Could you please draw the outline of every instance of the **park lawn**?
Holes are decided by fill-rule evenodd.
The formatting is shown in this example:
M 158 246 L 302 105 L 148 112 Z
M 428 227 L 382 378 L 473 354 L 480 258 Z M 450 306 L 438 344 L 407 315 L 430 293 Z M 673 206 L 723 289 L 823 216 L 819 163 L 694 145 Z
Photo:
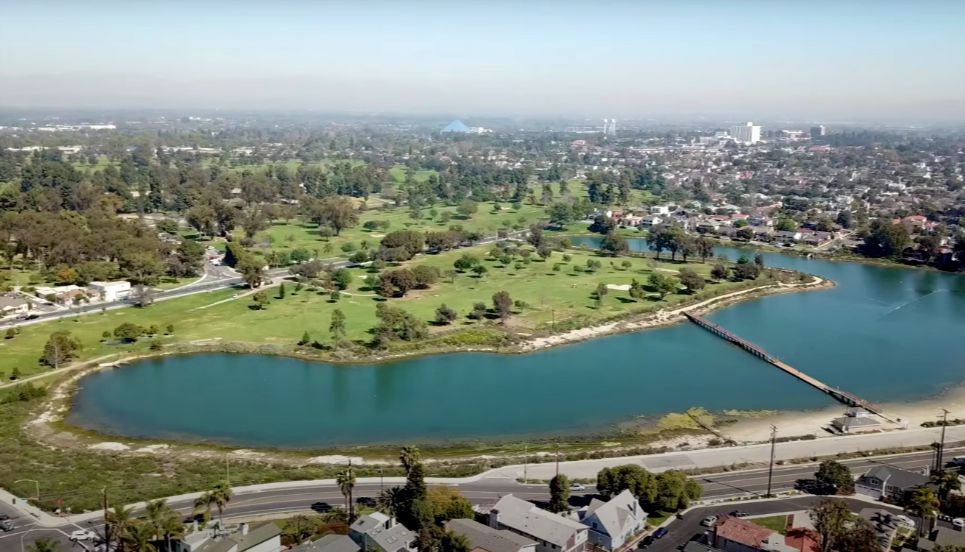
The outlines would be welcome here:
M 407 169 L 404 165 L 396 165 L 389 169 L 389 174 L 396 183 L 403 183 L 406 177 Z M 426 169 L 419 169 L 415 171 L 414 178 L 416 182 L 424 182 L 428 180 L 430 176 L 437 174 L 436 170 Z
M 111 161 L 106 155 L 98 155 L 96 164 L 90 164 L 86 162 L 86 155 L 84 161 L 76 161 L 72 163 L 75 169 L 86 174 L 104 169 L 110 166 L 120 167 L 120 163 Z
M 327 168 L 336 163 L 344 162 L 356 166 L 364 164 L 364 161 L 355 159 L 324 159 L 319 161 L 305 162 L 298 160 L 288 160 L 275 163 L 246 164 L 240 163 L 230 163 L 224 167 L 227 171 L 232 172 L 241 173 L 247 171 L 254 173 L 265 172 L 269 166 L 275 166 L 284 165 L 293 175 L 302 164 L 311 167 L 316 167 Z M 209 159 L 206 164 L 212 164 L 213 159 Z
M 164 276 L 154 287 L 161 290 L 165 290 L 177 288 L 194 282 L 200 279 L 200 276 L 184 277 L 179 278 L 167 276 Z
M 0 370 L 7 379 L 15 366 L 23 377 L 45 370 L 37 362 L 51 332 L 68 329 L 84 346 L 79 361 L 115 354 L 146 353 L 153 339 L 143 338 L 133 345 L 122 345 L 102 338 L 103 331 L 111 332 L 124 321 L 144 326 L 156 325 L 162 332 L 172 323 L 175 334 L 156 337 L 162 344 L 218 339 L 224 342 L 294 346 L 304 333 L 321 343 L 330 343 L 329 326 L 333 310 L 341 309 L 346 317 L 347 339 L 366 343 L 371 342 L 377 304 L 383 301 L 365 284 L 366 268 L 352 268 L 353 281 L 336 303 L 325 290 L 306 287 L 296 293 L 294 282 L 285 283 L 286 296 L 280 299 L 278 288 L 265 290 L 271 301 L 264 310 L 255 310 L 251 295 L 230 299 L 249 290 L 228 289 L 159 302 L 146 308 L 127 308 L 24 327 L 15 338 L 0 340 Z M 491 306 L 493 293 L 507 290 L 513 299 L 526 303 L 509 321 L 510 328 L 522 331 L 557 329 L 577 327 L 626 314 L 648 312 L 694 299 L 712 296 L 758 283 L 712 283 L 697 295 L 671 294 L 661 301 L 655 294 L 640 301 L 632 300 L 627 291 L 610 290 L 598 307 L 593 295 L 599 283 L 627 285 L 635 278 L 644 283 L 653 271 L 675 272 L 682 263 L 657 262 L 648 258 L 630 257 L 613 259 L 585 251 L 567 251 L 571 259 L 564 263 L 561 252 L 554 252 L 548 261 L 540 261 L 534 254 L 528 265 L 518 257 L 506 267 L 496 260 L 485 258 L 491 246 L 480 246 L 433 255 L 421 255 L 405 266 L 430 265 L 445 273 L 462 254 L 470 253 L 480 258 L 489 271 L 483 278 L 468 274 L 457 274 L 452 282 L 445 276 L 430 289 L 410 291 L 406 297 L 389 299 L 389 304 L 405 309 L 419 319 L 432 322 L 436 310 L 443 302 L 460 314 L 456 322 L 447 328 L 431 327 L 434 332 L 483 327 L 493 328 L 496 322 L 473 322 L 465 317 L 477 301 Z M 592 258 L 602 262 L 602 267 L 594 273 L 574 271 Z M 705 276 L 709 274 L 710 264 L 688 263 L 689 267 Z M 632 264 L 627 270 L 620 265 L 625 259 Z M 551 270 L 555 263 L 561 263 L 559 272 Z
M 356 226 L 344 230 L 337 236 L 323 237 L 315 224 L 299 219 L 286 223 L 278 222 L 255 236 L 255 251 L 306 249 L 316 258 L 347 257 L 363 247 L 377 248 L 380 240 L 385 234 L 396 230 L 441 231 L 458 224 L 467 232 L 477 232 L 485 236 L 495 236 L 499 230 L 522 230 L 545 218 L 544 208 L 539 205 L 521 205 L 518 210 L 511 209 L 509 204 L 501 203 L 501 210 L 493 211 L 491 203 L 480 203 L 478 212 L 466 220 L 457 215 L 455 206 L 435 206 L 436 217 L 430 217 L 430 208 L 423 211 L 423 218 L 413 220 L 408 209 L 401 207 L 368 210 L 362 213 Z M 388 223 L 388 229 L 368 231 L 362 225 L 367 221 L 383 221 Z M 451 218 L 447 223 L 442 220 L 443 213 L 448 213 Z
M 768 528 L 781 534 L 786 534 L 787 517 L 786 514 L 766 517 L 749 519 L 751 522 L 762 527 Z

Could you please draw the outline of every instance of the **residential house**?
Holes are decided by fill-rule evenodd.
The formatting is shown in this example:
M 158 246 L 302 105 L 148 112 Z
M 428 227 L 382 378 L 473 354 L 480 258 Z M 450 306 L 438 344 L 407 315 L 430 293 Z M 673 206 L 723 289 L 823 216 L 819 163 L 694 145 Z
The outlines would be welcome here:
M 774 233 L 774 237 L 775 241 L 782 243 L 795 243 L 801 240 L 803 234 L 799 231 L 792 231 L 780 230 Z
M 922 474 L 887 466 L 876 466 L 857 479 L 854 492 L 877 499 L 899 499 L 907 492 L 915 488 L 925 485 L 929 482 L 929 478 Z
M 775 531 L 758 525 L 748 520 L 729 516 L 725 516 L 714 528 L 714 546 L 725 552 L 799 552 L 794 548 L 787 544 L 784 536 Z
M 112 281 L 108 282 L 102 281 L 93 281 L 87 287 L 101 300 L 107 302 L 112 302 L 125 299 L 130 295 L 131 289 L 131 284 L 127 281 Z
M 281 530 L 276 524 L 269 522 L 252 529 L 245 523 L 241 524 L 238 532 L 225 536 L 209 540 L 196 549 L 199 552 L 278 552 L 282 549 L 280 537 Z
M 581 522 L 590 528 L 588 539 L 591 544 L 606 550 L 613 550 L 618 549 L 634 536 L 645 528 L 647 516 L 636 499 L 629 490 L 625 490 L 607 502 L 593 499 L 583 516 Z
M 0 318 L 11 316 L 18 316 L 27 314 L 32 306 L 31 302 L 25 298 L 15 293 L 0 294 Z
M 639 225 L 642 228 L 651 228 L 659 225 L 665 220 L 661 217 L 656 215 L 647 215 L 642 217 L 641 217 Z
M 350 526 L 349 533 L 350 538 L 358 544 L 363 552 L 416 552 L 415 541 L 417 535 L 394 519 L 379 512 L 374 512 L 360 517 Z
M 535 540 L 523 536 L 511 531 L 495 529 L 470 519 L 454 519 L 447 522 L 445 526 L 448 531 L 465 536 L 470 545 L 469 552 L 535 552 L 537 544 Z
M 581 523 L 541 509 L 531 503 L 509 494 L 500 499 L 491 511 L 489 517 L 489 527 L 509 530 L 537 541 L 536 552 L 584 552 L 588 539 L 588 528 Z
M 327 534 L 318 540 L 300 545 L 293 548 L 293 552 L 360 552 L 358 544 L 346 535 Z
M 87 289 L 74 285 L 64 285 L 55 287 L 41 286 L 37 286 L 33 294 L 48 301 L 66 305 L 72 302 L 77 298 L 86 299 L 89 297 Z
M 655 205 L 650 207 L 650 214 L 655 215 L 669 215 L 671 212 L 671 207 L 668 205 Z

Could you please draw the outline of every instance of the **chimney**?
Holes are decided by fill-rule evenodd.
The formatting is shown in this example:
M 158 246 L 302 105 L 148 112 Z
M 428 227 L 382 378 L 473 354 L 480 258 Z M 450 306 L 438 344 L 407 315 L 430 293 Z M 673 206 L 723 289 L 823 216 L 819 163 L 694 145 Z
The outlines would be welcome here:
M 249 531 L 249 527 L 248 523 L 241 523 L 240 526 L 240 532 L 242 536 L 244 536 L 248 535 Z

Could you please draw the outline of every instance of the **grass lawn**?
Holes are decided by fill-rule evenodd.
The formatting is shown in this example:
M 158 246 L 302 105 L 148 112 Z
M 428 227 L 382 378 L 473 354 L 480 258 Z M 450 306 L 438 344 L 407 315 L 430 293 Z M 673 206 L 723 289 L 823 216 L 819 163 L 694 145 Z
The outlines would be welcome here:
M 755 518 L 748 520 L 755 524 L 775 531 L 783 535 L 786 533 L 787 515 L 778 515 L 776 516 L 772 516 L 759 518 Z
M 457 216 L 455 206 L 435 206 L 436 216 L 430 217 L 431 208 L 424 211 L 422 219 L 412 219 L 407 208 L 395 207 L 365 211 L 359 218 L 359 222 L 355 227 L 343 230 L 339 236 L 321 237 L 317 225 L 298 219 L 287 223 L 277 223 L 256 235 L 255 251 L 306 249 L 319 259 L 336 256 L 347 257 L 353 252 L 365 246 L 376 248 L 384 234 L 391 231 L 408 229 L 420 231 L 446 230 L 453 225 L 461 225 L 465 231 L 476 232 L 488 236 L 496 235 L 499 229 L 515 230 L 524 229 L 546 217 L 541 205 L 522 205 L 518 211 L 511 209 L 509 204 L 501 203 L 501 210 L 493 211 L 491 203 L 481 203 L 478 212 L 468 219 L 462 219 Z M 390 224 L 386 230 L 369 231 L 362 227 L 366 221 L 382 221 Z M 444 221 L 444 213 L 451 217 L 448 222 Z
M 228 301 L 240 290 L 223 290 L 159 302 L 146 308 L 120 309 L 42 324 L 24 326 L 17 337 L 0 340 L 0 371 L 8 378 L 15 366 L 23 377 L 44 369 L 37 362 L 48 336 L 56 330 L 68 330 L 83 343 L 82 360 L 113 354 L 147 351 L 152 340 L 145 338 L 127 346 L 101 336 L 126 321 L 143 326 L 155 325 L 163 331 L 169 323 L 175 327 L 174 335 L 158 336 L 162 344 L 210 339 L 287 347 L 295 344 L 305 331 L 323 344 L 329 341 L 328 327 L 333 309 L 340 308 L 347 317 L 347 339 L 365 342 L 371 341 L 371 329 L 376 325 L 375 306 L 382 300 L 364 283 L 365 269 L 352 268 L 353 282 L 336 304 L 331 300 L 328 292 L 307 287 L 295 293 L 295 283 L 287 282 L 285 298 L 278 298 L 278 289 L 267 291 L 272 301 L 264 310 L 253 310 L 250 296 Z M 489 245 L 424 256 L 409 261 L 408 266 L 423 264 L 438 267 L 442 273 L 452 268 L 454 261 L 466 252 L 478 256 L 490 271 L 482 277 L 459 273 L 452 281 L 444 277 L 430 289 L 410 291 L 406 297 L 390 299 L 390 304 L 405 309 L 424 321 L 433 321 L 436 308 L 444 303 L 461 315 L 449 328 L 431 328 L 432 332 L 483 329 L 498 332 L 501 328 L 497 321 L 474 322 L 464 317 L 477 301 L 491 306 L 493 293 L 504 290 L 525 303 L 509 321 L 510 328 L 524 333 L 537 330 L 567 329 L 626 314 L 652 311 L 695 298 L 689 295 L 671 294 L 661 301 L 655 294 L 638 301 L 630 298 L 628 292 L 611 290 L 598 306 L 593 294 L 599 283 L 627 285 L 635 278 L 644 283 L 653 271 L 674 272 L 682 265 L 637 258 L 611 259 L 583 251 L 567 251 L 568 262 L 559 251 L 543 262 L 534 254 L 526 264 L 519 255 L 508 266 L 488 257 Z M 756 284 L 726 282 L 709 284 L 696 298 L 711 296 Z M 602 267 L 594 272 L 577 271 L 591 259 L 602 261 Z M 688 263 L 698 274 L 709 275 L 710 264 Z M 628 269 L 620 265 L 625 259 L 631 263 Z
M 389 174 L 396 183 L 403 183 L 406 177 L 407 169 L 404 165 L 396 165 L 389 170 Z M 424 182 L 428 180 L 431 175 L 437 174 L 435 170 L 421 169 L 415 171 L 414 178 L 416 182 Z

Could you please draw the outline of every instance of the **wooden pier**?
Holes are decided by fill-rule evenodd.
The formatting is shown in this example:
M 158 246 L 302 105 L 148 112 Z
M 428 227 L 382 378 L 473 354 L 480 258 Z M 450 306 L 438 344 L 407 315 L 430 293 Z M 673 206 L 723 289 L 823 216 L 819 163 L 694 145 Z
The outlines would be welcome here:
M 888 421 L 892 421 L 881 413 L 880 408 L 852 393 L 831 386 L 793 367 L 768 353 L 767 351 L 751 342 L 740 337 L 717 324 L 711 322 L 695 314 L 684 312 L 683 314 L 692 322 L 764 361 L 778 368 L 788 374 L 830 396 L 841 403 L 851 407 L 862 408 Z

